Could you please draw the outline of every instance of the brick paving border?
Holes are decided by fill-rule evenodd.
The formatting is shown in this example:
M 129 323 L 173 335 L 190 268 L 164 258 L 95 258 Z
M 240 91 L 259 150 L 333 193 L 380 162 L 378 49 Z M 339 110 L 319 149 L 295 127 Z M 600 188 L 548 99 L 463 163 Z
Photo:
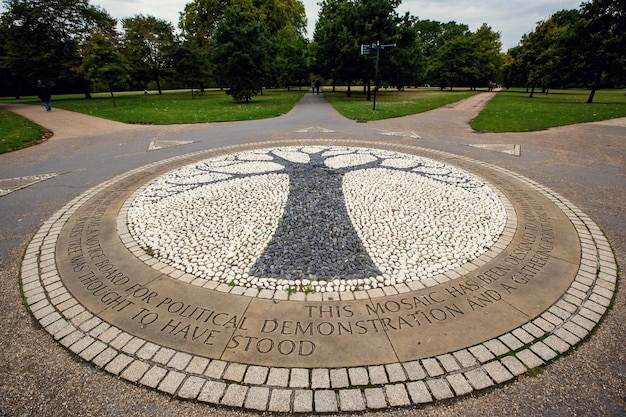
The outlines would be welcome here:
M 588 337 L 610 306 L 616 288 L 617 266 L 612 249 L 599 227 L 573 204 L 544 186 L 505 169 L 449 153 L 387 143 L 357 142 L 370 147 L 392 147 L 399 150 L 424 151 L 436 156 L 452 157 L 501 172 L 527 184 L 557 205 L 574 225 L 581 243 L 581 260 L 576 278 L 558 301 L 536 318 L 498 337 L 464 349 L 425 359 L 365 367 L 325 368 L 286 368 L 251 365 L 214 360 L 159 346 L 118 329 L 90 313 L 66 290 L 56 268 L 55 253 L 57 240 L 65 222 L 90 198 L 131 174 L 190 156 L 176 157 L 137 169 L 96 186 L 71 201 L 43 224 L 28 246 L 21 267 L 22 292 L 32 314 L 54 339 L 81 358 L 116 376 L 177 397 L 214 404 L 260 411 L 307 413 L 349 412 L 422 404 L 465 395 L 503 383 L 529 371 L 546 365 L 568 351 Z M 286 142 L 274 141 L 213 149 L 196 154 L 231 151 L 260 146 L 285 146 Z

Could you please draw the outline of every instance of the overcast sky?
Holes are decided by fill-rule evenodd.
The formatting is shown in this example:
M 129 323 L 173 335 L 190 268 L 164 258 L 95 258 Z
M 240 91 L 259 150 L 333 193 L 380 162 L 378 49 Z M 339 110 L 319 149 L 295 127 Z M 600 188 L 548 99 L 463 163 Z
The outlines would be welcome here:
M 578 0 L 420 0 L 404 0 L 398 11 L 401 15 L 407 12 L 423 20 L 427 19 L 442 22 L 454 21 L 458 23 L 467 24 L 473 32 L 484 23 L 488 24 L 493 30 L 500 33 L 504 51 L 517 45 L 523 34 L 531 32 L 535 27 L 538 21 L 546 19 L 555 12 L 565 9 L 578 9 L 582 1 Z M 177 28 L 180 13 L 191 0 L 91 0 L 90 4 L 100 6 L 115 18 L 120 19 L 133 16 L 138 14 L 149 15 L 169 21 Z M 319 11 L 318 0 L 303 0 L 305 6 L 308 22 L 308 37 L 312 38 L 315 25 Z

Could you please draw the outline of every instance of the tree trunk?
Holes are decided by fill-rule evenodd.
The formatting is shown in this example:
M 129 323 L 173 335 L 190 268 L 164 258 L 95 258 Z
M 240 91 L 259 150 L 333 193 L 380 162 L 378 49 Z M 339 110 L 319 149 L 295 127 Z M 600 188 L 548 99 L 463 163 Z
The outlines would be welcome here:
M 594 79 L 590 94 L 586 102 L 587 104 L 591 104 L 593 101 L 595 94 L 596 90 L 599 88 L 600 80 L 600 73 L 599 71 L 594 75 Z
M 251 269 L 250 274 L 255 276 L 282 279 L 300 279 L 311 278 L 321 280 L 367 278 L 381 274 L 369 256 L 349 218 L 342 189 L 343 170 L 330 169 L 324 163 L 324 157 L 319 153 L 311 155 L 310 163 L 297 163 L 284 160 L 280 164 L 285 166 L 285 171 L 289 176 L 289 194 L 279 226 L 268 245 Z
M 592 88 L 589 95 L 587 100 L 586 102 L 587 104 L 591 104 L 593 101 L 595 95 L 596 89 L 594 88 Z
M 155 79 L 157 86 L 159 96 L 160 94 L 161 96 L 162 92 L 160 81 L 160 78 L 158 73 L 155 73 Z
M 91 99 L 92 97 L 90 93 L 91 89 L 91 85 L 89 82 L 85 81 L 84 83 L 81 83 L 84 90 L 85 99 Z
M 110 92 L 113 102 L 114 108 L 116 107 L 116 101 L 114 95 L 113 90 L 111 86 L 109 86 Z

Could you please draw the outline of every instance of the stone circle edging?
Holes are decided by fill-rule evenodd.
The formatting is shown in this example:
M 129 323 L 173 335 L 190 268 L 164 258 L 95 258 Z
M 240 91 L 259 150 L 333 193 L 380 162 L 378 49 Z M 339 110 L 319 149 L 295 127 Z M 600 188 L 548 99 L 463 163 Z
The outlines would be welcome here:
M 196 356 L 147 342 L 112 326 L 89 312 L 65 289 L 56 269 L 55 257 L 56 243 L 60 230 L 72 214 L 87 200 L 108 186 L 135 172 L 183 158 L 175 157 L 139 168 L 96 186 L 71 201 L 43 224 L 28 246 L 21 268 L 22 291 L 31 313 L 53 338 L 81 358 L 114 375 L 177 397 L 220 405 L 272 412 L 321 412 L 354 411 L 420 404 L 468 394 L 511 380 L 533 368 L 544 366 L 568 351 L 587 337 L 610 306 L 616 286 L 617 266 L 610 245 L 596 224 L 573 204 L 547 188 L 522 176 L 495 166 L 444 152 L 424 150 L 431 154 L 457 158 L 494 169 L 523 181 L 548 198 L 564 212 L 576 229 L 582 246 L 581 262 L 576 278 L 558 302 L 533 320 L 497 338 L 448 354 L 407 362 L 365 367 L 343 368 L 281 368 L 233 363 Z M 211 149 L 211 153 L 253 146 L 283 145 L 283 140 Z M 395 149 L 420 149 L 412 146 L 394 145 Z M 390 146 L 386 143 L 367 142 L 371 146 Z M 384 290 L 367 296 L 385 296 Z M 319 293 L 312 297 L 319 301 L 325 301 Z M 122 233 L 120 239 L 129 238 Z

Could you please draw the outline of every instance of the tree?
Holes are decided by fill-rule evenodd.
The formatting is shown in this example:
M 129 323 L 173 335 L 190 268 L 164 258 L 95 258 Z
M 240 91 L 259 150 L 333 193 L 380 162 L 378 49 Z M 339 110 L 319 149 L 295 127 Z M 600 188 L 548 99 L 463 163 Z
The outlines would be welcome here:
M 592 0 L 581 5 L 580 14 L 581 19 L 573 28 L 569 46 L 576 48 L 576 70 L 580 77 L 590 88 L 590 94 L 586 103 L 592 103 L 596 90 L 600 88 L 604 80 L 612 77 L 621 81 L 626 73 L 626 58 L 624 52 L 626 48 L 626 3 L 622 0 Z
M 518 45 L 509 49 L 504 57 L 503 72 L 503 82 L 507 87 L 514 86 L 523 86 L 527 84 L 526 70 L 524 68 L 524 62 L 521 57 L 522 53 L 522 45 Z
M 286 26 L 280 30 L 274 38 L 274 42 L 276 46 L 277 54 L 275 58 L 275 71 L 279 84 L 289 88 L 296 83 L 301 85 L 301 81 L 308 77 L 309 69 L 307 60 L 308 42 L 305 37 L 290 26 Z
M 493 31 L 490 26 L 483 24 L 473 35 L 477 47 L 478 55 L 476 65 L 479 71 L 477 79 L 471 80 L 485 86 L 489 82 L 500 78 L 504 61 L 501 51 L 502 46 L 499 33 Z
M 543 86 L 544 92 L 551 83 L 553 73 L 558 66 L 555 60 L 559 59 L 558 45 L 555 41 L 557 36 L 558 26 L 554 20 L 548 19 L 549 20 L 539 22 L 534 31 L 530 33 L 522 39 L 522 49 L 521 58 L 524 62 L 524 69 L 526 70 L 527 84 L 531 88 L 529 97 L 533 97 L 535 88 L 539 85 Z
M 405 86 L 412 85 L 417 85 L 420 81 L 424 79 L 426 70 L 426 59 L 423 53 L 423 48 L 417 43 L 417 34 L 415 26 L 415 19 L 407 13 L 401 20 L 397 27 L 398 35 L 396 42 L 396 48 L 390 51 L 381 68 L 381 78 L 388 81 L 392 85 L 396 86 L 398 90 L 402 90 Z
M 224 20 L 219 24 L 216 33 L 216 42 L 213 54 L 213 60 L 216 66 L 216 78 L 220 84 L 229 88 L 227 92 L 237 101 L 243 101 L 247 102 L 260 91 L 263 83 L 269 75 L 269 60 L 271 46 L 264 27 L 259 21 L 257 13 L 252 9 L 245 9 L 240 6 L 231 6 L 226 10 Z
M 184 10 L 180 16 L 179 27 L 182 32 L 182 37 L 187 41 L 191 42 L 199 48 L 209 51 L 215 38 L 215 34 L 220 23 L 224 18 L 224 12 L 231 3 L 231 0 L 193 0 L 185 6 Z
M 348 96 L 350 96 L 350 85 L 354 77 L 352 70 L 354 61 L 358 59 L 358 45 L 352 30 L 355 18 L 352 6 L 347 0 L 323 0 L 320 4 L 321 9 L 315 28 L 312 48 L 314 59 L 314 65 L 313 70 L 324 78 L 333 79 L 333 84 L 338 78 L 348 82 Z
M 402 1 L 399 0 L 362 0 L 354 2 L 356 11 L 355 26 L 355 34 L 357 34 L 357 45 L 366 44 L 370 44 L 379 42 L 381 45 L 397 43 L 400 38 L 399 27 L 401 23 L 401 19 L 396 10 Z M 365 64 L 358 67 L 358 73 L 359 77 L 368 88 L 368 100 L 370 100 L 370 81 L 374 79 L 375 88 L 378 88 L 382 82 L 387 82 L 384 76 L 386 73 L 390 75 L 396 72 L 396 68 L 390 68 L 394 61 L 389 58 L 397 52 L 394 48 L 379 51 L 381 55 L 384 55 L 385 59 L 379 59 L 379 70 L 378 74 L 375 73 L 375 64 L 370 61 Z M 375 80 L 377 74 L 379 78 Z
M 307 21 L 304 5 L 300 0 L 253 0 L 253 5 L 259 12 L 262 20 L 270 37 L 274 36 L 283 29 L 289 27 L 293 28 L 299 34 L 304 35 Z
M 530 96 L 532 97 L 535 86 L 541 85 L 545 93 L 550 85 L 584 85 L 591 90 L 586 103 L 592 103 L 596 91 L 605 83 L 621 83 L 626 72 L 626 59 L 623 52 L 626 48 L 626 3 L 622 0 L 595 0 L 581 4 L 580 10 L 563 10 L 556 13 L 547 20 L 538 23 L 536 29 L 522 38 L 520 48 L 510 51 L 507 66 L 508 78 L 519 79 L 521 74 L 531 88 Z
M 374 77 L 374 65 L 371 59 L 360 54 L 360 45 L 380 42 L 384 44 L 397 43 L 406 35 L 408 40 L 414 35 L 403 27 L 411 21 L 398 16 L 396 9 L 400 4 L 399 0 L 325 0 L 320 4 L 321 8 L 314 35 L 315 70 L 325 77 L 348 81 L 348 95 L 350 95 L 350 85 L 353 80 L 363 80 L 364 85 L 368 85 Z M 397 65 L 407 64 L 408 55 L 395 60 L 391 59 L 381 60 L 380 74 L 387 74 L 397 82 L 403 82 L 404 76 L 399 78 L 398 74 L 404 74 Z M 387 50 L 384 55 L 394 56 L 395 51 Z
M 8 59 L 7 44 L 7 29 L 5 25 L 0 24 L 0 96 L 14 95 L 16 99 L 20 99 L 20 92 L 19 87 L 17 84 L 17 80 L 12 80 L 12 69 Z
M 302 58 L 297 55 L 307 46 L 304 37 L 306 22 L 304 6 L 300 0 L 194 0 L 186 6 L 179 23 L 184 41 L 197 50 L 203 50 L 210 55 L 213 75 L 221 83 L 232 83 L 236 77 L 238 86 L 232 87 L 229 91 L 241 96 L 243 101 L 247 101 L 260 90 L 264 81 L 272 83 L 278 82 L 278 76 L 269 77 L 273 74 L 292 79 L 295 75 L 286 73 L 286 62 L 295 64 L 299 77 L 302 72 Z M 242 84 L 247 73 L 254 77 L 247 80 L 245 89 Z M 275 61 L 268 60 L 266 56 L 278 54 Z M 235 52 L 231 57 L 228 48 L 234 48 Z M 235 9 L 239 10 L 237 18 L 233 15 Z M 236 29 L 236 25 L 242 25 L 241 31 Z M 258 33 L 260 37 L 256 39 L 254 33 Z M 272 70 L 271 66 L 281 66 Z M 289 80 L 280 80 L 288 83 L 293 81 Z M 291 46 L 285 43 L 292 40 Z M 228 36 L 237 36 L 233 40 Z M 254 61 L 260 57 L 263 61 Z M 248 92 L 242 95 L 243 90 Z M 238 76 L 232 77 L 238 72 Z
M 133 69 L 134 79 L 144 81 L 155 80 L 159 94 L 161 94 L 161 75 L 170 68 L 170 56 L 175 45 L 174 29 L 169 22 L 150 16 L 137 15 L 131 18 L 122 19 L 122 24 L 124 31 L 124 49 L 128 61 Z
M 127 67 L 123 56 L 118 50 L 117 40 L 106 34 L 98 32 L 92 32 L 91 36 L 87 39 L 82 48 L 83 61 L 78 70 L 88 78 L 94 82 L 99 82 L 107 86 L 112 98 L 114 107 L 116 107 L 116 103 L 114 95 L 114 89 L 125 87 L 129 79 Z
M 441 22 L 428 20 L 421 20 L 417 19 L 414 24 L 414 29 L 416 33 L 416 41 L 422 52 L 425 58 L 429 59 L 434 56 L 441 39 L 444 32 L 444 26 Z
M 214 42 L 219 25 L 224 20 L 226 10 L 231 6 L 239 6 L 245 8 L 254 8 L 257 12 L 258 19 L 265 26 L 268 36 L 272 37 L 285 27 L 291 27 L 299 33 L 304 35 L 306 24 L 306 16 L 304 6 L 300 0 L 194 0 L 185 6 L 180 19 L 179 24 L 184 40 L 194 40 L 200 48 L 211 48 Z
M 41 79 L 52 81 L 60 89 L 66 90 L 87 89 L 88 84 L 78 77 L 74 69 L 80 65 L 81 59 L 79 52 L 81 44 L 92 30 L 97 30 L 103 33 L 113 33 L 116 21 L 103 10 L 89 5 L 88 0 L 3 0 L 7 10 L 2 16 L 1 22 L 5 38 L 5 68 L 10 69 L 9 77 L 18 90 L 30 85 L 34 86 L 34 80 Z
M 455 83 L 458 79 L 460 74 L 457 67 L 462 63 L 472 58 L 465 57 L 467 54 L 472 52 L 470 42 L 471 33 L 468 26 L 464 24 L 459 24 L 453 21 L 443 23 L 427 20 L 416 23 L 418 42 L 420 42 L 427 60 L 427 74 L 428 84 L 440 84 L 441 88 L 445 88 L 446 83 L 451 84 L 449 79 L 453 78 Z M 457 57 L 454 55 L 458 52 L 461 56 Z
M 446 39 L 438 49 L 430 68 L 431 73 L 441 79 L 441 88 L 443 89 L 445 85 L 449 85 L 452 91 L 454 86 L 466 82 L 470 82 L 479 78 L 479 69 L 477 65 L 479 53 L 478 52 L 476 42 L 472 35 L 468 30 Z
M 210 77 L 210 58 L 208 53 L 204 50 L 195 46 L 193 42 L 188 42 L 176 46 L 172 53 L 171 57 L 174 64 L 174 68 L 180 80 L 184 82 L 186 86 L 190 88 L 192 92 L 192 99 L 194 96 L 193 89 L 196 88 L 202 91 L 207 84 Z

